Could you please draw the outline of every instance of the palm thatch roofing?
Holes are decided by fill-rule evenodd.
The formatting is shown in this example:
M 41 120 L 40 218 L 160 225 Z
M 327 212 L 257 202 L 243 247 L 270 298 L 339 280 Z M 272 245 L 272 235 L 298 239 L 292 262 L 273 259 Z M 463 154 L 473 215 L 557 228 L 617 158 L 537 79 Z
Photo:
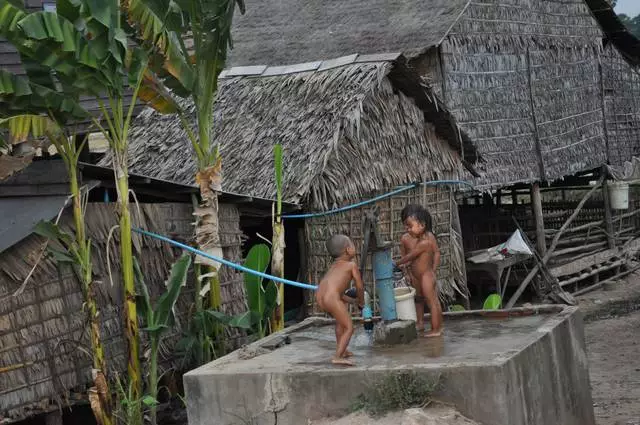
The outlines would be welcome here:
M 598 68 L 613 68 L 606 62 L 612 53 L 603 53 L 603 39 L 610 41 L 632 66 L 640 60 L 639 42 L 623 27 L 605 0 L 547 0 L 525 1 L 501 0 L 490 1 L 436 0 L 352 1 L 348 3 L 277 0 L 247 0 L 247 13 L 236 20 L 234 30 L 235 45 L 230 62 L 236 66 L 270 63 L 289 63 L 351 52 L 373 53 L 384 47 L 403 52 L 420 74 L 430 80 L 435 90 L 486 161 L 478 169 L 482 175 L 475 184 L 487 188 L 522 182 L 551 180 L 594 168 L 640 150 L 640 144 L 633 140 L 640 111 L 628 101 L 621 102 L 622 86 L 636 78 L 616 60 L 616 80 L 607 80 L 612 73 Z M 604 121 L 611 115 L 611 124 Z
M 356 52 L 371 54 L 387 51 L 397 51 L 414 56 L 440 43 L 468 5 L 471 0 L 374 0 L 348 1 L 280 0 L 246 0 L 246 14 L 235 17 L 233 31 L 234 48 L 230 53 L 230 64 L 234 66 L 262 64 L 285 65 L 339 56 Z
M 629 63 L 636 67 L 640 67 L 640 40 L 631 33 L 624 25 L 608 0 L 585 0 L 593 15 L 600 25 L 606 36 L 607 40 L 613 43 L 613 44 Z
M 282 144 L 284 154 L 284 199 L 290 202 L 306 203 L 308 207 L 324 208 L 398 185 L 421 180 L 457 176 L 466 164 L 477 161 L 475 148 L 423 79 L 407 67 L 405 57 L 392 54 L 371 56 L 354 55 L 333 60 L 280 67 L 261 66 L 233 68 L 222 75 L 214 113 L 214 139 L 220 143 L 223 160 L 223 190 L 232 192 L 273 199 L 276 192 L 273 171 L 273 145 Z M 135 121 L 130 134 L 130 170 L 136 174 L 192 185 L 196 169 L 189 142 L 178 117 L 164 116 L 146 109 Z M 184 106 L 191 120 L 195 122 L 194 107 L 186 101 Z M 101 164 L 108 164 L 111 157 L 106 157 Z

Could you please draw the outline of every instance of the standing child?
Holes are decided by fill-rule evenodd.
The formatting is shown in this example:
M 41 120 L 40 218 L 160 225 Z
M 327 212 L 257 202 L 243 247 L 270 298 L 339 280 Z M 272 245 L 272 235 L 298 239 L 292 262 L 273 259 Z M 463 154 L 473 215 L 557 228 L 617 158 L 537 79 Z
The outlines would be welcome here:
M 347 348 L 354 331 L 352 320 L 347 308 L 347 303 L 357 300 L 359 308 L 363 309 L 364 297 L 364 287 L 360 273 L 357 266 L 353 260 L 355 256 L 355 247 L 350 238 L 344 235 L 334 235 L 327 243 L 327 248 L 334 261 L 320 283 L 316 295 L 316 300 L 320 308 L 332 316 L 336 322 L 335 330 L 337 347 L 335 355 L 331 361 L 335 364 L 350 366 L 355 364 L 347 358 L 353 355 Z M 345 295 L 352 280 L 356 283 L 356 298 Z
M 412 204 L 405 207 L 400 215 L 407 231 L 401 238 L 401 251 L 402 257 L 397 261 L 396 266 L 409 265 L 409 275 L 412 286 L 416 289 L 416 300 L 417 326 L 420 331 L 424 330 L 424 298 L 425 296 L 431 315 L 431 331 L 424 336 L 431 337 L 441 336 L 442 332 L 442 309 L 437 295 L 436 278 L 437 269 L 440 263 L 440 253 L 436 239 L 432 232 L 432 224 L 431 217 L 424 207 Z

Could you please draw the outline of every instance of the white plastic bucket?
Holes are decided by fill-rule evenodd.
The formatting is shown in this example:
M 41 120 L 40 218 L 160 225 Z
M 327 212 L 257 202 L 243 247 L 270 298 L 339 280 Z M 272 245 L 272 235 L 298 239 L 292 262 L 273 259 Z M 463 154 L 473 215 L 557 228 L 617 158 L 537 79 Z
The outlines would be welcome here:
M 629 207 L 629 187 L 628 183 L 624 182 L 611 182 L 613 183 L 608 183 L 609 187 L 610 201 L 612 209 L 623 210 L 627 210 Z
M 415 306 L 415 289 L 410 287 L 402 287 L 400 288 L 394 288 L 394 296 L 396 304 L 396 308 L 397 318 L 400 320 L 406 320 L 417 321 L 417 316 Z

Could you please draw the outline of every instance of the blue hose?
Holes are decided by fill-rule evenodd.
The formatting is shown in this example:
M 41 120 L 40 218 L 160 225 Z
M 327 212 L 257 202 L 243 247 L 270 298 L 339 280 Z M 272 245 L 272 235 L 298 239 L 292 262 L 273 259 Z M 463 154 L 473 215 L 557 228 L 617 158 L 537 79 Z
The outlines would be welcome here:
M 209 254 L 185 244 L 175 241 L 164 236 L 137 228 L 131 228 L 134 232 L 160 240 L 188 251 L 202 256 L 240 271 L 248 273 L 281 283 L 305 289 L 314 290 L 319 288 L 315 285 L 292 281 L 250 269 L 243 266 Z
M 472 188 L 474 186 L 467 182 L 458 180 L 437 180 L 433 181 L 429 181 L 400 187 L 392 191 L 375 197 L 370 199 L 353 204 L 331 210 L 321 212 L 313 213 L 282 215 L 281 218 L 298 219 L 320 217 L 330 215 L 357 208 L 374 203 L 378 201 L 406 191 L 421 185 L 428 186 L 451 184 L 459 184 L 468 186 Z

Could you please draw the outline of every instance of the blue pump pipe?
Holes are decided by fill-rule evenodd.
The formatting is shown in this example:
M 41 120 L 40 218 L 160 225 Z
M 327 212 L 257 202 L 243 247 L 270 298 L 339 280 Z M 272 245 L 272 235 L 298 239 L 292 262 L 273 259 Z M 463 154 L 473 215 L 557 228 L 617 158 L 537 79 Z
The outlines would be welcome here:
M 243 266 L 209 254 L 185 244 L 173 240 L 164 236 L 138 228 L 131 228 L 135 232 L 150 237 L 163 241 L 175 246 L 196 254 L 214 261 L 225 265 L 240 271 L 245 272 L 268 279 L 285 284 L 315 291 L 319 288 L 315 285 L 314 285 L 292 281 L 247 268 Z

